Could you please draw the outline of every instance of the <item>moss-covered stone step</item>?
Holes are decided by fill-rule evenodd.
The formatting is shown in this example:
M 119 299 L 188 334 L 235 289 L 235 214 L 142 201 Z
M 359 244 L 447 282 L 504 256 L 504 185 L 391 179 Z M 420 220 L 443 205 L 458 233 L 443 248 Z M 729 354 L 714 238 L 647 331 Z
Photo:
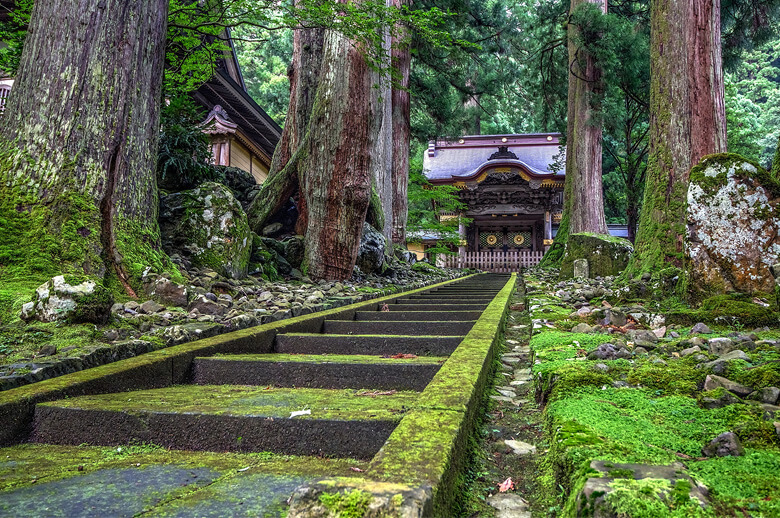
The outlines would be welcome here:
M 441 322 L 419 321 L 365 321 L 343 320 L 326 320 L 323 324 L 322 332 L 328 334 L 341 334 L 345 335 L 352 334 L 359 335 L 374 334 L 397 335 L 424 335 L 465 336 L 471 329 L 476 321 L 455 321 Z
M 425 297 L 409 297 L 396 300 L 395 304 L 421 304 L 432 303 L 455 304 L 463 303 L 474 304 L 488 304 L 495 298 L 490 296 L 484 297 L 470 297 L 466 298 L 460 297 L 439 297 L 427 296 Z
M 301 455 L 328 455 L 369 459 L 377 452 L 403 415 L 416 401 L 419 393 L 413 392 L 271 388 L 222 385 L 185 385 L 152 390 L 84 396 L 36 405 L 32 442 L 65 445 L 83 444 L 109 446 L 145 442 L 181 450 L 247 452 L 262 451 Z
M 355 314 L 355 319 L 365 321 L 430 321 L 461 321 L 474 320 L 478 319 L 482 312 L 480 311 L 395 311 L 389 312 L 376 311 L 372 312 L 366 311 L 357 311 Z
M 348 335 L 293 333 L 277 334 L 275 345 L 276 353 L 297 354 L 354 354 L 377 355 L 412 354 L 420 356 L 445 356 L 450 354 L 462 340 L 462 336 L 407 336 L 399 335 L 391 336 L 378 334 L 368 335 Z M 385 315 L 401 313 L 381 312 Z
M 266 518 L 280 518 L 287 515 L 286 502 L 295 488 L 303 484 L 309 484 L 325 476 L 337 476 L 357 482 L 362 474 L 354 469 L 366 469 L 367 463 L 358 460 L 267 454 L 250 454 L 195 452 L 168 450 L 152 443 L 118 447 L 60 446 L 36 444 L 24 444 L 0 450 L 0 517 L 118 517 L 123 516 L 208 517 L 231 518 L 258 516 Z
M 388 304 L 386 308 L 390 311 L 425 311 L 429 309 L 440 311 L 482 311 L 487 307 L 487 303 L 480 304 L 478 303 L 462 303 L 458 304 L 439 302 L 427 302 L 425 303 L 410 304 L 402 303 Z
M 266 354 L 262 355 L 233 355 L 195 359 L 193 365 L 193 379 L 196 384 L 213 385 L 231 384 L 236 385 L 273 385 L 279 387 L 297 387 L 341 389 L 406 390 L 422 391 L 445 361 L 444 357 L 391 358 L 378 356 L 358 355 L 304 355 Z

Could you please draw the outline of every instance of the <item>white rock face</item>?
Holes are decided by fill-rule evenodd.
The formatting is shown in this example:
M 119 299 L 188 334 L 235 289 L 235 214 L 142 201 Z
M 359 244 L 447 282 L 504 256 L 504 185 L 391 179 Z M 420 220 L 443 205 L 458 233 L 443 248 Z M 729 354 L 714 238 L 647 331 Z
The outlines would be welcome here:
M 69 284 L 62 275 L 54 277 L 36 289 L 36 300 L 22 305 L 21 318 L 25 320 L 37 319 L 43 322 L 51 322 L 68 319 L 85 297 L 95 295 L 96 291 L 105 289 L 91 280 L 86 280 L 78 284 Z M 110 310 L 111 303 L 107 301 L 106 316 Z
M 692 175 L 688 193 L 686 256 L 690 262 L 694 285 L 708 286 L 724 292 L 736 291 L 750 293 L 756 291 L 771 292 L 774 287 L 774 280 L 769 269 L 780 258 L 780 198 L 773 195 L 769 186 L 762 185 L 756 178 L 756 168 L 752 164 L 736 159 L 717 158 L 706 158 L 702 163 L 704 170 L 702 176 Z

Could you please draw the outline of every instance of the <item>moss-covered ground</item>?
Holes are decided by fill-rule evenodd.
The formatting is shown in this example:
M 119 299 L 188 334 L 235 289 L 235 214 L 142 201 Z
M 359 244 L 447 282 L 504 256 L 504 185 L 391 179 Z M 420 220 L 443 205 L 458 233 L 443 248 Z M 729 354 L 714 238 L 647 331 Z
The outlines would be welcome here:
M 258 355 L 215 355 L 208 358 L 225 361 L 240 361 L 285 362 L 316 363 L 364 364 L 368 363 L 375 364 L 440 364 L 445 362 L 447 357 L 422 356 L 412 357 L 406 357 L 399 355 L 400 357 L 386 356 L 354 355 L 322 354 L 280 354 L 273 353 Z
M 737 397 L 735 403 L 718 408 L 703 407 L 702 398 L 719 394 L 702 392 L 705 379 L 712 371 L 699 365 L 718 358 L 703 347 L 702 356 L 680 357 L 681 348 L 690 347 L 690 327 L 699 320 L 689 320 L 672 326 L 678 338 L 663 338 L 650 353 L 634 353 L 627 359 L 587 360 L 587 354 L 603 343 L 615 343 L 622 335 L 570 333 L 573 325 L 584 321 L 570 314 L 576 310 L 550 295 L 553 276 L 537 271 L 524 276 L 530 292 L 527 303 L 532 321 L 536 323 L 530 343 L 534 358 L 533 373 L 537 400 L 544 403 L 542 422 L 549 450 L 540 460 L 539 476 L 535 480 L 540 488 L 541 499 L 534 504 L 546 516 L 577 516 L 577 496 L 588 478 L 601 476 L 589 467 L 592 461 L 662 465 L 679 464 L 682 471 L 709 490 L 709 503 L 703 507 L 689 497 L 690 487 L 660 479 L 618 480 L 606 499 L 619 516 L 646 517 L 730 516 L 771 517 L 780 515 L 780 439 L 773 423 L 780 420 L 773 409 Z M 780 384 L 780 349 L 761 340 L 777 340 L 780 330 L 777 326 L 753 330 L 753 324 L 709 318 L 714 333 L 700 336 L 704 339 L 736 333 L 749 335 L 759 346 L 745 349 L 750 362 L 735 360 L 727 362 L 721 375 L 755 389 Z M 744 456 L 705 458 L 701 449 L 722 432 L 736 432 L 746 450 Z M 679 310 L 699 316 L 724 310 L 736 297 L 707 300 L 701 307 Z

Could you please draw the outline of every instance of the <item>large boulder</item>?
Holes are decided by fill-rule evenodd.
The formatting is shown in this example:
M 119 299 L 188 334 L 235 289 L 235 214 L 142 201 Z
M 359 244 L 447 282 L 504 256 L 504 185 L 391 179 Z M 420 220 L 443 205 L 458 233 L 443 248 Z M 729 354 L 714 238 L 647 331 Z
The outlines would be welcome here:
M 569 235 L 566 245 L 560 273 L 561 279 L 568 279 L 574 277 L 574 267 L 575 261 L 583 259 L 588 261 L 588 271 L 590 277 L 614 276 L 622 272 L 626 267 L 633 252 L 633 245 L 626 239 L 606 235 L 590 233 L 578 233 Z
M 188 258 L 194 266 L 211 268 L 225 276 L 233 278 L 242 278 L 246 276 L 252 242 L 250 231 L 246 215 L 238 202 L 228 188 L 218 183 L 207 182 L 194 189 L 161 197 L 160 224 L 163 245 L 168 253 L 178 253 Z
M 356 264 L 362 272 L 367 274 L 381 272 L 385 259 L 385 255 L 386 241 L 384 235 L 380 232 L 373 228 L 368 222 L 364 223 Z
M 719 154 L 705 157 L 691 172 L 688 193 L 686 256 L 690 265 L 691 286 L 719 292 L 773 292 L 776 284 L 769 268 L 780 261 L 780 243 L 777 239 L 780 228 L 780 184 L 761 167 L 735 154 Z
M 110 316 L 110 310 L 113 303 L 113 295 L 99 283 L 91 279 L 60 275 L 53 278 L 36 289 L 34 300 L 23 305 L 21 314 L 21 318 L 27 321 L 32 320 L 39 320 L 43 322 L 51 322 L 63 320 L 75 323 L 82 323 L 86 322 L 100 324 L 106 323 Z

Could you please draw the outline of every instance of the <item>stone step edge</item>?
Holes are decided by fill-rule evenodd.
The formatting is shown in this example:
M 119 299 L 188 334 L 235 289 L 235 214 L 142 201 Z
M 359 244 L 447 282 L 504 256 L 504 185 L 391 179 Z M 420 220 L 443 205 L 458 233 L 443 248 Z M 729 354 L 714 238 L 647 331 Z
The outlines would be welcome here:
M 462 281 L 482 274 L 473 274 L 419 288 L 349 305 L 278 321 L 162 349 L 100 366 L 0 392 L 0 421 L 3 425 L 0 429 L 0 447 L 26 441 L 31 432 L 35 405 L 40 402 L 56 400 L 65 397 L 97 393 L 120 392 L 130 389 L 163 387 L 186 381 L 194 357 L 222 352 L 233 352 L 259 349 L 263 352 L 271 352 L 276 334 L 280 332 L 313 331 L 321 329 L 324 319 L 353 320 L 356 311 L 385 302 L 390 303 L 399 298 L 428 291 L 437 287 Z

